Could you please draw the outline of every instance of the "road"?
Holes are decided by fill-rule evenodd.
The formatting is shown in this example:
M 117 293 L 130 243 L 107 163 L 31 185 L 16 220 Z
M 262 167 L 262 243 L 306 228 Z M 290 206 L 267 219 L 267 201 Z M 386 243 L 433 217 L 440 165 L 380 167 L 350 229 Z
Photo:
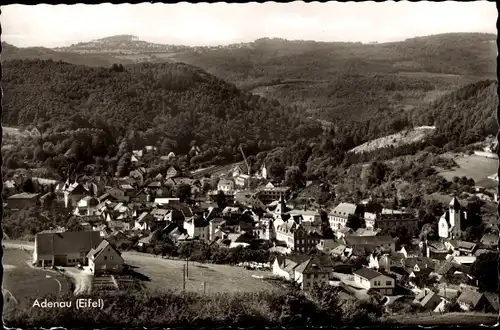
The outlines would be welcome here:
M 5 248 L 13 248 L 18 249 L 33 250 L 34 248 L 34 242 L 19 241 L 13 240 L 4 240 L 3 239 L 2 244 Z

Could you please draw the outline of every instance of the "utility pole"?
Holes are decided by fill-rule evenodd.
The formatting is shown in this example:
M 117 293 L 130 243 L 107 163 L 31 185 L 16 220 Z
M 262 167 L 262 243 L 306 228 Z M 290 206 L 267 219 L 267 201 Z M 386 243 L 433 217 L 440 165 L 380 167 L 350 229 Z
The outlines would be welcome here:
M 183 265 L 183 293 L 185 293 L 185 287 L 186 271 L 186 267 L 187 266 Z
M 206 281 L 204 281 L 203 286 L 204 292 L 204 296 L 206 293 Z
M 189 260 L 187 256 L 186 258 L 186 263 L 185 267 L 186 273 L 186 278 L 189 278 L 188 268 L 189 262 Z

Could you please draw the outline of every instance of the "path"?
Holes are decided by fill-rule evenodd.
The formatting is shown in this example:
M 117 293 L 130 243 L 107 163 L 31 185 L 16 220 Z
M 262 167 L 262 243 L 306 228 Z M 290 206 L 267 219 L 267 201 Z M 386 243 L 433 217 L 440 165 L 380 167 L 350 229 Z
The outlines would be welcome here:
M 5 295 L 6 292 L 8 294 L 10 298 L 11 298 L 15 301 L 16 305 L 18 302 L 16 298 L 14 296 L 10 291 L 4 288 L 2 288 L 2 293 Z M 8 301 L 10 299 L 8 298 L 6 299 L 4 299 Z
M 74 293 L 76 295 L 84 293 L 88 293 L 92 290 L 93 275 L 87 270 L 80 270 L 74 267 L 62 267 L 65 271 L 64 273 L 68 276 L 72 278 L 75 284 L 75 288 Z

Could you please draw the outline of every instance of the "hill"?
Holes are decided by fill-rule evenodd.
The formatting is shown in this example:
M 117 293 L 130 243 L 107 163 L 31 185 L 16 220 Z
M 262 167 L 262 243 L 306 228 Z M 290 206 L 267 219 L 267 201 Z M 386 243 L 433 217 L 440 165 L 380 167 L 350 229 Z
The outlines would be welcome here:
M 112 163 L 133 149 L 149 144 L 156 144 L 162 152 L 173 151 L 177 154 L 187 154 L 194 143 L 200 147 L 202 152 L 189 160 L 191 165 L 239 160 L 238 144 L 242 144 L 245 151 L 249 155 L 293 141 L 316 137 L 322 132 L 319 124 L 304 118 L 300 111 L 280 105 L 277 101 L 270 100 L 238 90 L 234 85 L 223 81 L 198 68 L 183 64 L 153 64 L 143 63 L 124 67 L 116 65 L 111 68 L 94 68 L 51 61 L 29 60 L 17 60 L 4 62 L 3 88 L 5 93 L 3 101 L 3 120 L 5 125 L 24 126 L 36 125 L 44 138 L 38 142 L 40 150 L 22 150 L 15 156 L 21 159 L 32 159 L 44 160 L 64 155 L 75 162 L 93 163 L 96 157 L 108 157 Z
M 133 63 L 132 61 L 125 59 L 120 59 L 104 54 L 86 54 L 84 55 L 72 52 L 56 51 L 48 48 L 40 47 L 19 48 L 4 42 L 2 42 L 2 47 L 1 58 L 2 62 L 18 59 L 26 59 L 31 60 L 35 59 L 46 60 L 61 61 L 79 65 L 84 65 L 92 67 L 108 67 L 114 64 L 120 64 L 124 65 Z

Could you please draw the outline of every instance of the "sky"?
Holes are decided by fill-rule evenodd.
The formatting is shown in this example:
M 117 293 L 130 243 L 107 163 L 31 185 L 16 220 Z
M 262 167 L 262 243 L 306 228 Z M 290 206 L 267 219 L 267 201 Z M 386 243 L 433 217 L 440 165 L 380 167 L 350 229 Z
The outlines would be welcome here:
M 372 2 L 350 2 L 306 3 L 302 2 L 282 3 L 269 2 L 262 4 L 255 3 L 237 4 L 218 3 L 212 4 L 192 4 L 185 2 L 174 4 L 112 4 L 88 5 L 84 4 L 70 5 L 13 5 L 1 6 L 2 40 L 19 47 L 41 46 L 46 47 L 61 47 L 119 34 L 132 34 L 142 40 L 165 44 L 179 44 L 191 46 L 220 45 L 253 41 L 258 38 L 273 37 L 295 40 L 378 42 L 398 41 L 413 37 L 452 32 L 477 32 L 496 33 L 497 12 L 495 3 L 486 1 L 464 2 L 406 2 L 387 2 L 378 3 Z

